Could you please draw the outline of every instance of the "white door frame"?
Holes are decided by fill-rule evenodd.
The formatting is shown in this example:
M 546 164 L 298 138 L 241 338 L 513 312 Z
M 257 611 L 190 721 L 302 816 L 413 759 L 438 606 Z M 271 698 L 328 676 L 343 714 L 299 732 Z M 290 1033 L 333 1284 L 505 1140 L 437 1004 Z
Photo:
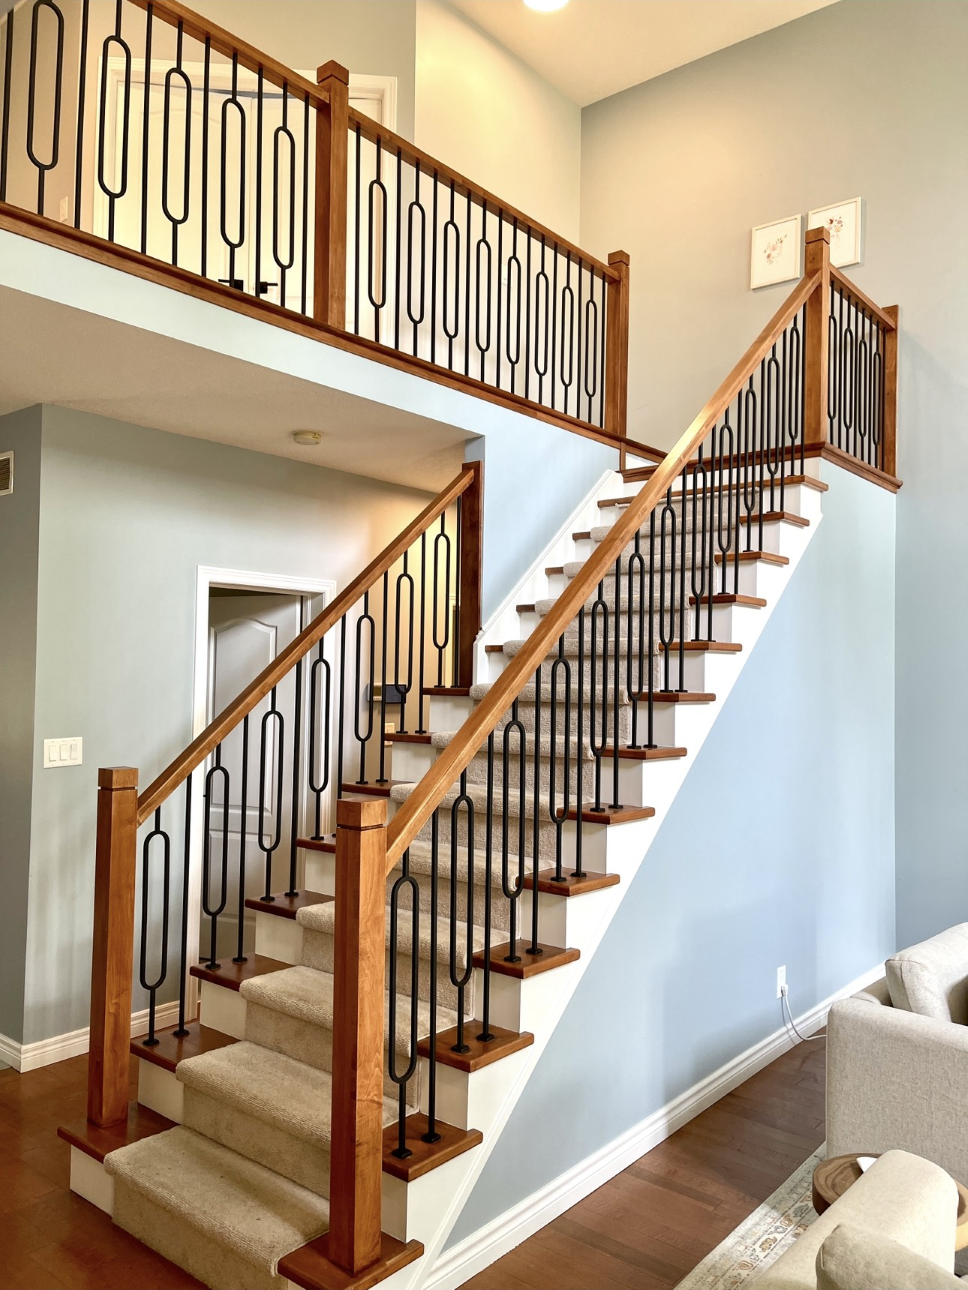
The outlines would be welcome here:
M 209 596 L 212 588 L 228 588 L 241 591 L 257 591 L 313 597 L 323 596 L 328 604 L 336 594 L 336 580 L 222 568 L 201 565 L 197 567 L 192 708 L 192 737 L 196 738 L 209 725 Z M 201 884 L 202 876 L 202 792 L 192 792 L 191 847 L 189 885 L 187 954 L 189 965 L 200 961 Z M 198 981 L 188 972 L 186 994 L 186 1016 L 195 1017 L 198 1007 Z M 195 773 L 202 772 L 204 764 Z

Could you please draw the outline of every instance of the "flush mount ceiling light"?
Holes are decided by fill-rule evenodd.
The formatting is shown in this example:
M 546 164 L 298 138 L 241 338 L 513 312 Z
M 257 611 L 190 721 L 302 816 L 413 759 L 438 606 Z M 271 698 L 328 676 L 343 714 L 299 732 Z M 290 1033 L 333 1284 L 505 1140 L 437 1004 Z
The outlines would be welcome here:
M 526 7 L 539 12 L 550 12 L 562 9 L 568 2 L 568 0 L 524 0 Z
M 318 446 L 321 442 L 323 435 L 319 432 L 308 430 L 297 430 L 292 433 L 292 437 L 295 443 L 301 446 Z

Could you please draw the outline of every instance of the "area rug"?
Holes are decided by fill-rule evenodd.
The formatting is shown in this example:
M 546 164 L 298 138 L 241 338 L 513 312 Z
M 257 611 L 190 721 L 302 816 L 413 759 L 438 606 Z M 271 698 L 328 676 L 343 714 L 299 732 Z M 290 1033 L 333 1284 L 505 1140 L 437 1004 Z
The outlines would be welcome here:
M 777 1259 L 818 1216 L 812 1206 L 812 1176 L 814 1168 L 825 1156 L 825 1143 L 763 1203 L 679 1283 L 677 1290 L 734 1290 L 745 1285 Z

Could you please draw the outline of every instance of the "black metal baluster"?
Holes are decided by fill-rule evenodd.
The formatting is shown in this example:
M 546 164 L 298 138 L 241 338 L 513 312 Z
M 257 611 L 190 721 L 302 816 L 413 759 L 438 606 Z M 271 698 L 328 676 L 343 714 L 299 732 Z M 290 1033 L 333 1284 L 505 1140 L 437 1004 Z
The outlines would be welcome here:
M 238 54 L 234 53 L 232 59 L 231 95 L 223 101 L 220 122 L 221 129 L 220 174 L 220 231 L 223 243 L 229 248 L 228 285 L 241 290 L 244 286 L 244 281 L 236 278 L 236 254 L 245 241 L 245 208 L 247 148 L 246 143 L 247 122 L 244 110 L 238 96 Z M 239 131 L 239 200 L 236 237 L 230 237 L 227 224 L 228 208 L 227 180 L 228 176 L 228 131 L 229 111 L 234 107 Z
M 490 349 L 491 339 L 492 252 L 490 244 L 487 240 L 487 207 L 486 202 L 483 207 L 482 222 L 482 233 L 476 245 L 475 282 L 475 343 L 480 355 L 480 378 L 483 383 L 486 377 L 486 356 Z M 486 291 L 484 295 L 484 339 L 482 343 L 482 255 L 486 251 Z
M 503 273 L 503 230 L 504 220 L 503 211 L 499 208 L 497 214 L 498 233 L 497 250 L 497 266 L 498 264 L 495 316 L 496 337 L 495 342 L 495 351 L 496 363 L 494 384 L 497 388 L 501 388 L 501 344 L 502 298 L 501 293 Z
M 176 1038 L 185 1037 L 189 1032 L 186 1025 L 188 970 L 188 936 L 190 897 L 191 861 L 192 798 L 193 776 L 190 772 L 185 781 L 184 836 L 183 843 L 182 898 L 180 944 L 178 1009 L 178 1024 L 173 1033 Z
M 325 656 L 323 639 L 318 643 L 318 652 L 310 670 L 310 711 L 308 769 L 310 791 L 315 797 L 313 840 L 320 840 L 322 823 L 322 797 L 329 785 L 332 671 L 330 663 Z M 320 687 L 319 672 L 323 675 L 323 714 L 321 722 L 319 715 Z M 316 745 L 321 733 L 321 765 Z
M 621 666 L 620 652 L 621 646 L 621 555 L 615 561 L 613 581 L 613 640 L 612 713 L 612 734 L 613 740 L 611 809 L 618 810 L 621 804 L 619 795 L 620 781 L 620 760 L 618 755 L 620 747 L 620 688 Z
M 368 188 L 368 270 L 367 293 L 369 302 L 374 311 L 374 340 L 379 343 L 381 338 L 381 314 L 386 305 L 387 293 L 388 193 L 382 178 L 382 141 L 379 134 L 376 141 L 375 166 L 375 176 Z M 379 226 L 380 262 L 378 267 L 375 258 L 376 212 L 377 199 L 380 207 Z M 373 294 L 379 266 L 379 281 L 380 287 L 378 296 Z
M 403 855 L 401 876 L 392 885 L 390 899 L 390 937 L 388 983 L 389 1005 L 388 1032 L 388 1073 L 398 1089 L 398 1144 L 392 1153 L 396 1158 L 405 1159 L 413 1154 L 406 1144 L 406 1092 L 408 1083 L 415 1073 L 417 1065 L 419 966 L 419 887 L 409 871 L 409 848 Z M 411 898 L 410 959 L 410 1019 L 406 1067 L 400 1071 L 397 1062 L 397 1022 L 398 994 L 397 983 L 399 948 L 399 918 L 400 896 L 405 889 L 409 890 Z M 430 917 L 435 919 L 435 910 Z M 432 1009 L 436 1001 L 431 1000 Z
M 422 1138 L 429 1145 L 442 1139 L 436 1128 L 437 1025 L 438 937 L 439 905 L 439 808 L 434 810 L 431 820 L 431 888 L 429 973 L 428 1094 L 427 1129 Z
M 438 172 L 435 168 L 433 175 L 431 258 L 431 308 L 430 331 L 430 362 L 436 362 L 437 299 L 438 235 Z
M 522 266 L 517 253 L 518 220 L 515 215 L 513 222 L 512 241 L 512 251 L 508 261 L 506 307 L 507 315 L 505 337 L 506 355 L 510 371 L 510 391 L 514 393 L 518 365 L 521 358 Z M 511 348 L 512 290 L 515 302 L 515 317 L 516 321 L 513 357 Z
M 544 380 L 549 373 L 549 355 L 550 297 L 550 282 L 545 268 L 546 238 L 542 234 L 541 247 L 541 267 L 535 279 L 535 331 L 534 335 L 535 357 L 535 369 L 538 379 L 537 402 L 543 403 Z M 542 312 L 545 318 L 539 347 L 539 328 Z M 543 311 L 542 310 L 542 284 L 543 286 Z M 540 364 L 538 358 L 541 354 Z
M 279 272 L 279 304 L 286 307 L 286 275 L 294 268 L 296 252 L 296 141 L 288 123 L 288 84 L 284 79 L 282 98 L 282 121 L 273 134 L 273 259 Z M 288 254 L 283 258 L 280 247 L 280 218 L 279 203 L 280 199 L 281 143 L 286 140 L 289 162 L 288 204 L 289 216 L 288 241 Z M 259 287 L 260 294 L 263 286 L 260 280 Z
M 467 791 L 466 769 L 460 776 L 459 793 L 451 808 L 450 875 L 449 980 L 457 992 L 457 1037 L 451 1051 L 464 1054 L 470 1050 L 464 1039 L 466 987 L 473 977 L 474 967 L 474 873 L 476 849 L 475 810 L 473 801 Z M 458 903 L 459 881 L 458 850 L 459 819 L 461 807 L 466 807 L 466 851 L 468 871 L 466 902 L 465 943 L 465 961 L 462 969 L 458 970 Z
M 337 799 L 341 798 L 343 790 L 344 734 L 345 712 L 346 648 L 347 618 L 345 614 L 340 621 L 339 685 L 337 716 L 338 729 L 337 734 L 336 757 L 337 767 L 335 787 Z
M 182 68 L 183 24 L 179 22 L 177 32 L 176 66 L 167 71 L 164 86 L 163 119 L 163 148 L 162 207 L 166 217 L 172 225 L 172 265 L 178 265 L 178 229 L 188 221 L 190 210 L 191 114 L 192 85 Z M 172 86 L 177 79 L 183 87 L 185 95 L 185 122 L 183 142 L 183 178 L 181 212 L 177 216 L 172 213 L 169 197 L 170 159 L 170 118 Z M 145 149 L 143 156 L 147 161 L 147 98 L 149 74 L 146 69 L 146 91 L 144 139 Z M 142 239 L 144 251 L 147 244 L 147 207 L 143 211 Z M 145 61 L 150 70 L 150 60 Z
M 202 894 L 202 906 L 204 914 L 210 919 L 210 953 L 206 967 L 210 970 L 220 970 L 220 965 L 217 961 L 217 922 L 227 903 L 228 845 L 228 820 L 230 796 L 230 776 L 228 770 L 221 762 L 222 747 L 220 743 L 215 750 L 215 762 L 205 776 Z M 221 862 L 219 868 L 219 896 L 217 904 L 213 904 L 211 897 L 211 866 L 212 820 L 214 785 L 217 778 L 222 784 L 222 832 Z
M 247 823 L 248 786 L 249 736 L 249 718 L 248 714 L 243 718 L 242 729 L 240 814 L 239 827 L 238 903 L 237 916 L 237 947 L 234 963 L 243 963 L 248 960 L 244 952 L 244 926 L 246 891 L 246 845 Z
M 444 684 L 444 657 L 450 641 L 451 551 L 451 539 L 445 528 L 445 515 L 441 515 L 440 528 L 434 540 L 433 551 L 432 641 L 437 651 L 437 686 L 441 688 Z M 440 551 L 444 551 L 444 594 L 440 596 Z M 437 631 L 442 618 L 442 632 Z
M 10 146 L 10 117 L 11 83 L 13 60 L 13 46 L 15 9 L 10 9 L 5 16 L 4 70 L 2 108 L 0 108 L 0 201 L 7 201 L 7 180 Z M 85 21 L 87 16 L 86 9 L 87 0 L 85 0 Z M 80 142 L 77 150 L 80 158 Z M 79 209 L 79 203 L 75 215 Z
M 161 827 L 161 807 L 155 813 L 153 828 L 144 839 L 142 855 L 141 928 L 140 939 L 139 979 L 142 989 L 148 993 L 149 1001 L 148 1035 L 142 1042 L 143 1046 L 152 1047 L 159 1043 L 156 1033 L 156 1004 L 157 992 L 167 979 L 170 894 L 170 837 Z M 158 972 L 152 980 L 148 979 L 147 968 L 151 865 L 151 844 L 155 837 L 160 837 L 163 843 L 162 858 L 162 920 Z
M 59 156 L 64 63 L 64 17 L 59 7 L 51 0 L 35 0 L 32 9 L 28 85 L 26 148 L 29 159 L 38 171 L 38 185 L 37 214 L 44 215 L 45 175 L 56 167 Z M 57 34 L 55 61 L 52 130 L 48 161 L 44 161 L 37 154 L 35 143 L 35 112 L 38 42 L 40 11 L 47 8 L 54 14 Z
M 402 161 L 402 149 L 398 145 L 397 152 L 396 185 L 396 236 L 394 262 L 395 284 L 395 311 L 394 334 L 394 348 L 400 350 L 401 304 L 401 286 L 402 264 L 401 254 L 402 244 L 402 184 L 403 180 Z
M 586 617 L 584 604 L 579 611 L 577 620 L 578 632 L 577 673 L 577 738 L 576 779 L 575 868 L 572 872 L 572 877 L 583 878 L 583 862 L 584 786 L 584 776 L 583 772 L 585 757 L 584 726 L 585 722 L 584 704 L 585 686 L 585 631 Z
M 400 707 L 400 733 L 406 733 L 406 703 L 413 686 L 413 670 L 415 607 L 415 587 L 413 578 L 408 571 L 409 551 L 404 553 L 402 570 L 396 579 L 395 590 L 394 678 L 394 684 L 399 695 Z M 401 683 L 401 625 L 403 621 L 402 602 L 402 588 L 407 586 L 408 628 L 406 636 L 407 659 L 406 682 Z
M 291 795 L 289 882 L 285 896 L 290 897 L 298 896 L 297 881 L 298 840 L 300 829 L 300 784 L 302 728 L 303 661 L 301 657 L 295 664 L 294 673 L 293 736 Z M 283 768 L 280 761 L 280 775 Z
M 208 248 L 208 176 L 209 154 L 209 109 L 211 53 L 211 37 L 206 35 L 204 44 L 203 67 L 202 130 L 201 183 L 201 220 L 200 271 L 202 277 L 207 276 Z
M 597 595 L 591 609 L 590 643 L 591 647 L 590 672 L 590 740 L 592 754 L 595 762 L 594 775 L 594 812 L 603 812 L 602 797 L 602 758 L 607 741 L 609 623 L 608 607 L 604 597 L 604 581 L 599 581 Z M 601 628 L 601 691 L 599 687 L 599 624 Z M 600 707 L 601 714 L 601 728 L 599 732 L 597 716 Z M 579 801 L 579 815 L 583 804 Z
M 426 612 L 427 608 L 426 585 L 426 530 L 420 534 L 420 599 L 418 677 L 418 721 L 416 733 L 425 734 L 426 704 L 425 692 L 426 650 Z
M 501 856 L 502 891 L 509 904 L 509 949 L 504 961 L 511 963 L 521 962 L 517 949 L 517 904 L 523 890 L 526 856 L 526 741 L 524 728 L 519 716 L 518 700 L 512 704 L 511 718 L 505 726 L 502 739 Z M 510 863 L 510 762 L 512 733 L 517 733 L 519 770 L 518 805 L 517 870 L 513 887 L 511 886 Z M 537 948 L 533 943 L 528 952 L 536 952 Z
M 284 753 L 285 719 L 277 704 L 277 689 L 273 686 L 270 699 L 270 709 L 264 714 L 261 724 L 260 737 L 259 816 L 259 847 L 265 856 L 263 900 L 271 903 L 276 898 L 272 894 L 272 859 L 281 839 L 284 775 Z M 275 816 L 274 833 L 267 839 L 265 829 L 265 820 L 268 778 L 267 749 L 270 733 L 274 728 L 277 753 L 272 781 L 275 792 L 274 812 Z
M 461 237 L 460 230 L 455 220 L 455 184 L 452 179 L 450 186 L 450 210 L 443 232 L 442 296 L 442 327 L 448 343 L 447 356 L 447 366 L 453 369 L 453 358 L 454 342 L 459 333 L 460 323 L 460 259 Z M 454 284 L 453 317 L 452 323 L 449 314 L 449 282 L 452 271 Z M 451 245 L 453 245 L 453 268 L 451 271 Z
M 487 743 L 485 825 L 484 831 L 485 851 L 485 870 L 484 874 L 485 890 L 484 931 L 482 982 L 482 1028 L 477 1038 L 482 1042 L 490 1042 L 495 1037 L 490 1029 L 491 952 L 493 912 L 493 836 L 494 814 L 494 731 L 490 732 Z
M 408 206 L 407 279 L 407 315 L 413 327 L 413 355 L 417 356 L 419 346 L 418 341 L 418 329 L 425 319 L 426 291 L 426 212 L 420 201 L 420 167 L 418 162 L 415 168 L 415 191 L 414 198 Z M 414 237 L 414 221 L 419 214 L 419 223 L 420 271 L 416 276 L 419 288 L 419 309 L 415 314 L 413 304 L 413 287 L 415 275 L 413 265 Z
M 361 243 L 361 228 L 362 142 L 361 127 L 358 122 L 355 128 L 355 193 L 354 216 L 354 333 L 360 335 L 360 283 L 362 250 Z
M 532 817 L 532 889 L 531 952 L 536 954 L 539 941 L 538 932 L 540 851 L 540 830 L 541 750 L 542 668 L 540 664 L 534 677 L 535 695 L 534 715 L 535 723 L 533 756 Z M 555 697 L 553 693 L 550 700 L 550 710 L 552 729 L 549 740 L 550 765 L 554 766 L 555 752 Z M 549 773 L 549 792 L 553 798 L 554 790 Z
M 551 666 L 550 708 L 548 809 L 550 821 L 556 832 L 554 875 L 552 881 L 562 883 L 567 881 L 563 871 L 562 830 L 571 808 L 570 796 L 572 705 L 571 682 L 571 667 L 565 655 L 564 634 L 558 641 L 558 655 Z M 563 748 L 562 805 L 559 812 L 557 795 L 559 676 L 564 672 L 564 725 Z M 538 829 L 535 825 L 535 863 L 534 886 L 532 894 L 534 909 L 538 908 Z M 535 815 L 537 820 L 539 802 L 538 779 L 539 763 L 535 763 Z M 577 810 L 581 810 L 581 799 L 579 794 Z
M 374 723 L 375 641 L 375 622 L 369 611 L 369 590 L 364 594 L 362 615 L 358 618 L 356 632 L 356 679 L 354 731 L 359 747 L 359 767 L 358 784 L 366 784 L 366 756 L 367 744 L 372 736 Z M 363 639 L 364 625 L 366 625 L 368 638 L 368 681 L 363 684 Z M 367 725 L 364 733 L 360 727 L 361 708 L 365 702 L 367 713 Z
M 575 293 L 571 285 L 571 251 L 566 255 L 566 281 L 561 294 L 562 315 L 561 320 L 559 379 L 563 388 L 563 412 L 567 415 L 570 390 L 574 380 L 575 344 Z M 565 375 L 566 371 L 566 354 L 567 356 L 567 380 Z
M 381 663 L 380 728 L 377 784 L 387 784 L 386 767 L 386 723 L 387 685 L 389 593 L 389 570 L 383 573 L 382 585 Z
M 302 225 L 300 310 L 305 316 L 308 311 L 308 268 L 309 196 L 309 145 L 310 123 L 310 99 L 307 92 L 304 101 L 302 187 Z
M 108 198 L 108 241 L 114 241 L 116 202 L 127 192 L 129 154 L 132 58 L 130 48 L 121 36 L 123 0 L 117 0 L 114 32 L 106 37 L 102 45 L 100 98 L 97 178 L 99 186 Z M 121 48 L 123 60 L 124 110 L 122 116 L 122 134 L 119 183 L 116 188 L 110 187 L 106 175 L 107 99 L 109 80 L 107 72 L 112 44 Z

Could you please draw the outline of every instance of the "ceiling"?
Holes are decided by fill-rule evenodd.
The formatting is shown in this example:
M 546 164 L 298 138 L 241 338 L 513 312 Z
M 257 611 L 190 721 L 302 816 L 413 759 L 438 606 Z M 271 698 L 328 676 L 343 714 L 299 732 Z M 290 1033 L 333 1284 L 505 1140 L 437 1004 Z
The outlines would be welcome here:
M 0 352 L 11 360 L 0 365 L 0 415 L 37 403 L 56 404 L 155 429 L 190 436 L 436 492 L 459 472 L 467 433 L 451 426 L 262 366 L 0 285 Z M 323 434 L 320 445 L 307 448 L 293 443 L 293 429 L 313 429 Z
M 520 0 L 450 0 L 453 5 L 518 56 L 574 102 L 582 107 L 823 7 L 837 0 L 569 0 L 564 9 L 549 13 L 534 12 Z

